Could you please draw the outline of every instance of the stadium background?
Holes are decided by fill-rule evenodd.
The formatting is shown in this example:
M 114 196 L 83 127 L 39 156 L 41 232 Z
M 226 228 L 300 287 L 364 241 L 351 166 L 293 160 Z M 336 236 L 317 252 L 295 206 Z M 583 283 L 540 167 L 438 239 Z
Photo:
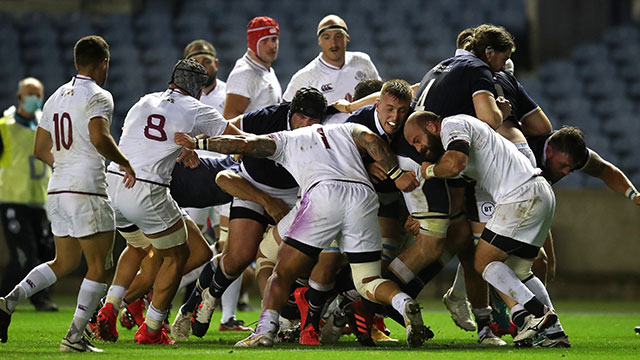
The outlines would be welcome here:
M 115 110 L 111 131 L 118 139 L 126 112 L 143 94 L 165 89 L 171 68 L 188 42 L 200 38 L 213 42 L 220 60 L 218 78 L 225 80 L 235 62 L 246 50 L 246 24 L 253 16 L 268 15 L 279 21 L 281 30 L 279 55 L 274 67 L 284 89 L 292 75 L 320 52 L 315 37 L 316 24 L 325 14 L 336 13 L 346 20 L 351 38 L 349 49 L 369 53 L 383 79 L 402 78 L 412 83 L 420 81 L 425 72 L 441 60 L 453 54 L 456 36 L 460 30 L 483 23 L 503 25 L 516 37 L 517 50 L 513 56 L 517 77 L 550 118 L 555 128 L 568 124 L 579 126 L 585 132 L 588 145 L 623 170 L 636 185 L 640 187 L 640 161 L 635 151 L 640 144 L 640 47 L 640 0 L 430 0 L 357 0 L 341 1 L 255 0 L 221 1 L 193 0 L 0 0 L 0 110 L 14 105 L 17 82 L 28 75 L 38 77 L 45 85 L 45 98 L 74 74 L 72 46 L 80 37 L 91 34 L 102 35 L 111 45 L 111 66 L 106 88 L 114 94 Z M 558 261 L 557 278 L 550 286 L 553 297 L 580 297 L 630 299 L 640 296 L 640 209 L 603 186 L 601 180 L 573 174 L 556 185 L 558 205 L 553 229 Z M 426 295 L 441 294 L 449 286 L 452 273 L 448 271 L 425 290 Z M 0 241 L 0 270 L 5 265 L 7 253 L 4 241 Z M 57 286 L 65 291 L 64 283 Z

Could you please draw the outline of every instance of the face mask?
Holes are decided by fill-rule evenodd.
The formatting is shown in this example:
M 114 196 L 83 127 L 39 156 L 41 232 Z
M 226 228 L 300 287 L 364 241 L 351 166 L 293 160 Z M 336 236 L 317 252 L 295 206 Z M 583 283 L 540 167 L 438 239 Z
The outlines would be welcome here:
M 25 97 L 22 107 L 27 113 L 32 114 L 33 114 L 38 110 L 42 108 L 42 100 L 37 96 L 31 95 Z

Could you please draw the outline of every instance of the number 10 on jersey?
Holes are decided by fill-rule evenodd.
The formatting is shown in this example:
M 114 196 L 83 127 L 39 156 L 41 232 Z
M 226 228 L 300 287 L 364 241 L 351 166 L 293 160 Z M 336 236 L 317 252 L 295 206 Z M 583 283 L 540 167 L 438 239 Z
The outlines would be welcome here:
M 61 151 L 61 144 L 64 149 L 69 150 L 73 142 L 73 131 L 72 124 L 70 116 L 66 111 L 60 115 L 56 113 L 53 118 L 54 126 L 54 134 L 56 147 L 56 151 Z

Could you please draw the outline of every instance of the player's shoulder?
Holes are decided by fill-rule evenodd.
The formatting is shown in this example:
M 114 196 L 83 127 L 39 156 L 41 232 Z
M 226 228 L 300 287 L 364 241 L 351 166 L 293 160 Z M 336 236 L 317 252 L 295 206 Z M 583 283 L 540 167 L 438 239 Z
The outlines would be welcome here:
M 247 56 L 243 56 L 237 60 L 229 75 L 227 79 L 227 83 L 230 82 L 231 78 L 240 74 L 255 72 L 257 71 L 247 59 Z
M 442 128 L 451 127 L 457 127 L 464 126 L 462 127 L 473 126 L 477 126 L 481 121 L 474 117 L 466 114 L 457 114 L 451 116 L 445 117 L 442 121 Z
M 295 72 L 291 79 L 290 83 L 301 81 L 305 81 L 314 77 L 314 73 L 317 73 L 319 69 L 319 65 L 321 65 L 321 63 L 318 56 L 311 61 L 302 68 Z
M 107 90 L 101 87 L 94 82 L 86 82 L 85 90 L 87 89 L 86 95 L 88 99 L 93 99 L 110 102 L 113 105 L 113 97 L 111 93 Z
M 518 88 L 519 84 L 517 80 L 514 75 L 511 74 L 503 71 L 499 71 L 499 72 L 494 73 L 494 78 L 498 84 L 499 84 L 504 87 L 507 86 L 515 88 Z
M 356 51 L 347 51 L 345 54 L 345 61 L 348 62 L 365 63 L 372 64 L 372 62 L 371 58 L 367 53 Z

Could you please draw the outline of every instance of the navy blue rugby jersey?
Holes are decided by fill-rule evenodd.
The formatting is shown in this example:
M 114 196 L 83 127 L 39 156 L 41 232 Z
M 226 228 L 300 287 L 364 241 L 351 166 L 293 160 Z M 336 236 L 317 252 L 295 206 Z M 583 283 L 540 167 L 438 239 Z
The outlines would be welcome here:
M 494 77 L 496 90 L 496 94 L 499 96 L 504 96 L 511 103 L 512 109 L 511 115 L 505 120 L 513 122 L 520 130 L 520 120 L 534 111 L 539 107 L 513 75 L 502 71 L 495 73 Z
M 480 92 L 489 92 L 495 96 L 495 90 L 492 71 L 486 63 L 469 52 L 444 60 L 434 67 L 424 76 L 411 104 L 411 110 L 425 110 L 433 112 L 443 117 L 461 114 L 476 116 L 473 104 L 473 95 Z
M 258 135 L 262 135 L 289 129 L 288 122 L 288 114 L 291 104 L 287 102 L 266 107 L 243 115 L 241 122 L 242 131 Z M 247 172 L 255 181 L 274 188 L 287 189 L 298 187 L 298 184 L 288 171 L 283 167 L 271 160 L 265 159 L 261 159 L 245 156 L 242 161 Z
M 215 178 L 220 171 L 227 170 L 239 171 L 239 164 L 230 156 L 225 157 L 200 157 L 200 164 L 195 168 L 186 167 L 182 162 L 176 164 L 172 172 L 172 179 L 170 183 L 170 194 L 180 207 L 190 207 L 201 208 L 228 203 L 232 200 L 232 196 L 223 191 L 215 182 Z

